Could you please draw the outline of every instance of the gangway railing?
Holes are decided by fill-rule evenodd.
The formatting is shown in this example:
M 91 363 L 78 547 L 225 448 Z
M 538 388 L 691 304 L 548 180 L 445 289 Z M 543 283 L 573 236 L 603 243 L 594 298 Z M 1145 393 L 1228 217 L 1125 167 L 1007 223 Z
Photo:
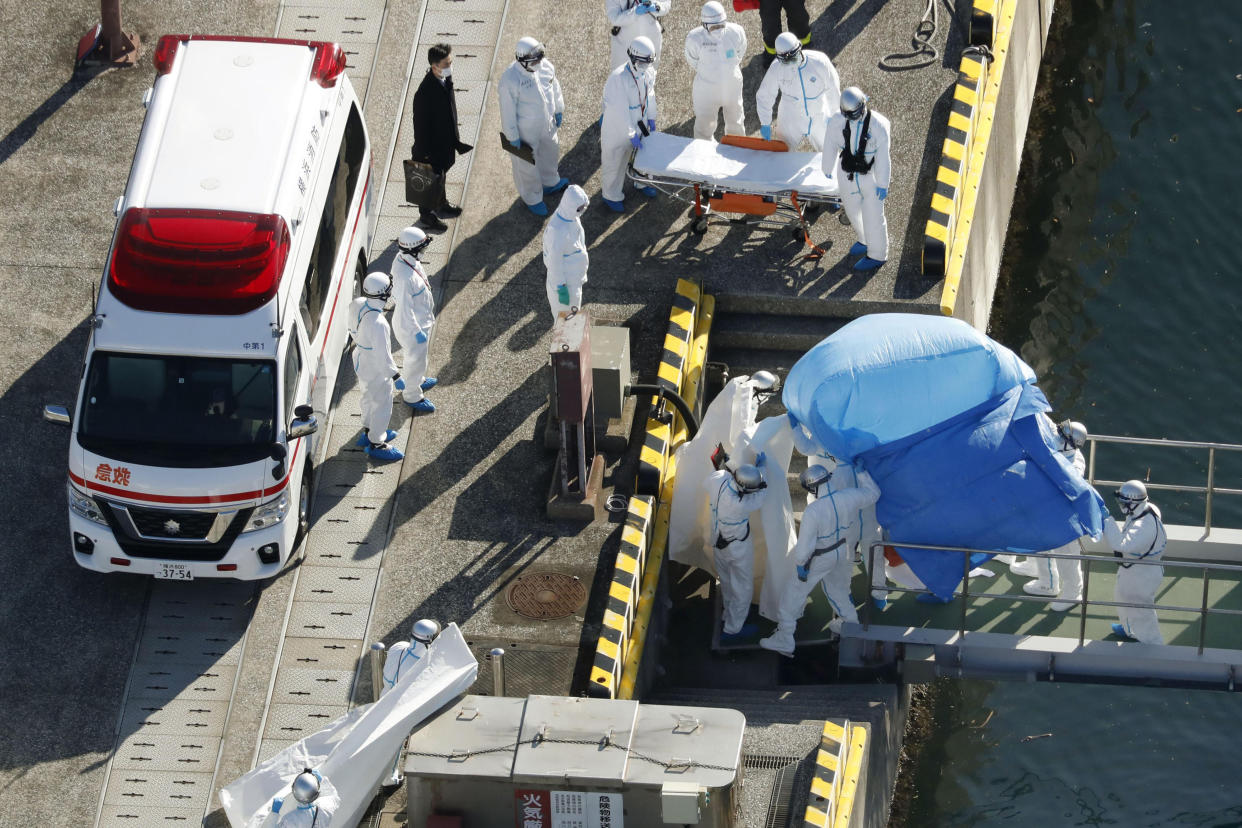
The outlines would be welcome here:
M 1175 449 L 1207 450 L 1208 455 L 1205 485 L 1193 485 L 1144 482 L 1149 490 L 1205 495 L 1203 526 L 1205 532 L 1211 532 L 1213 499 L 1215 495 L 1242 495 L 1242 489 L 1215 486 L 1217 453 L 1242 453 L 1242 445 L 1225 443 L 1102 435 L 1090 435 L 1088 439 L 1087 460 L 1087 480 L 1097 486 L 1119 486 L 1123 481 L 1096 478 L 1097 450 L 1101 443 Z
M 1024 554 L 1030 558 L 1054 560 L 1077 560 L 1083 563 L 1083 596 L 1075 602 L 1079 616 L 1078 646 L 1082 646 L 1086 639 L 1087 607 L 1150 609 L 1199 614 L 1197 652 L 1202 656 L 1205 646 L 1208 617 L 1212 615 L 1233 617 L 1242 616 L 1242 610 L 1208 606 L 1210 586 L 1214 572 L 1219 576 L 1226 572 L 1242 578 L 1242 565 L 1203 563 L 1164 559 L 1156 561 L 1132 560 L 1094 555 L 1040 552 Z M 1091 569 L 1101 565 L 1119 567 L 1123 564 L 1195 570 L 1202 572 L 1202 598 L 1199 606 L 1190 606 L 1089 599 Z M 963 561 L 963 578 L 959 591 L 954 590 L 953 599 L 962 599 L 958 633 L 963 636 L 970 631 L 967 621 L 971 603 L 975 601 L 1005 599 L 1015 601 L 1046 603 L 1066 601 L 1058 596 L 1042 596 L 1009 592 L 976 592 L 971 589 L 972 554 L 995 554 L 995 550 L 982 550 L 959 547 L 877 541 L 868 548 L 868 566 L 883 565 L 883 551 L 886 546 L 961 554 Z M 872 622 L 872 601 L 864 603 L 862 623 L 863 630 L 869 630 Z M 928 590 L 887 585 L 881 589 L 887 593 L 922 593 Z M 988 579 L 977 575 L 975 581 Z

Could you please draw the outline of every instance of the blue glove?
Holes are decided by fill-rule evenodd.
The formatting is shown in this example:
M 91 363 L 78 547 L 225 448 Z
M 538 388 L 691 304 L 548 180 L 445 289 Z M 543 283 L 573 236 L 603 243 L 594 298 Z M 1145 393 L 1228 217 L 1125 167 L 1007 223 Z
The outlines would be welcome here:
M 282 798 L 274 798 L 271 807 L 272 813 L 279 813 L 283 804 Z
M 415 336 L 416 343 L 422 344 L 427 342 L 428 338 L 427 334 L 422 331 L 418 331 Z
M 654 132 L 656 131 L 656 124 L 654 118 L 650 118 L 646 121 L 649 131 Z
M 888 188 L 878 187 L 876 189 L 876 194 L 880 201 L 884 201 L 886 199 L 888 192 Z
M 562 124 L 563 120 L 563 112 L 556 112 L 554 118 L 555 126 L 559 128 Z
M 406 384 L 403 378 L 399 375 L 395 375 L 393 379 L 396 390 L 401 391 L 406 388 Z
M 649 14 L 652 10 L 650 4 L 643 3 L 639 3 L 635 9 L 635 13 L 640 15 L 643 14 Z
M 807 581 L 809 577 L 809 568 L 805 566 L 799 565 L 796 567 L 798 579 L 803 582 Z
M 510 143 L 512 147 L 517 148 L 522 148 L 522 142 L 520 138 L 511 141 Z
M 757 467 L 761 467 L 765 465 L 766 459 L 766 452 L 761 452 L 757 455 L 755 464 Z
M 772 131 L 770 125 L 761 125 L 760 127 L 761 135 L 764 140 L 771 140 Z
M 556 290 L 559 303 L 563 305 L 570 306 L 570 300 L 567 285 L 568 284 L 562 283 L 557 285 Z
M 630 142 L 633 148 L 637 150 L 641 147 L 642 143 L 641 136 L 636 134 L 630 137 Z

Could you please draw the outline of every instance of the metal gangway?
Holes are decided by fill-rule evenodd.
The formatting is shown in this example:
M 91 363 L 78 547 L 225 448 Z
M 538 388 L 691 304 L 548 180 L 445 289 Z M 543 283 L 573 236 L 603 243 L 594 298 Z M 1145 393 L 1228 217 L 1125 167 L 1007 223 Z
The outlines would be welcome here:
M 937 676 L 1093 681 L 1204 687 L 1233 691 L 1242 662 L 1242 538 L 1242 530 L 1213 525 L 1213 501 L 1219 496 L 1242 496 L 1242 489 L 1217 486 L 1217 470 L 1221 459 L 1242 461 L 1242 445 L 1097 435 L 1089 438 L 1087 477 L 1108 500 L 1121 481 L 1096 476 L 1101 447 L 1131 446 L 1147 454 L 1176 450 L 1206 452 L 1204 484 L 1145 482 L 1154 503 L 1161 504 L 1160 493 L 1203 499 L 1202 524 L 1165 523 L 1169 540 L 1162 562 L 1126 561 L 1135 565 L 1165 567 L 1155 602 L 1145 604 L 1117 601 L 1113 591 L 1121 563 L 1102 541 L 1081 538 L 1082 554 L 1037 553 L 1028 557 L 1053 562 L 1057 559 L 1080 560 L 1084 582 L 1082 598 L 1064 613 L 1048 609 L 1058 598 L 1026 594 L 1021 588 L 1026 577 L 1012 575 L 1004 565 L 985 566 L 993 575 L 972 574 L 971 556 L 988 551 L 901 542 L 903 548 L 930 550 L 961 556 L 963 579 L 949 604 L 927 604 L 915 600 L 921 590 L 889 585 L 889 610 L 880 612 L 867 600 L 857 624 L 846 624 L 842 630 L 840 663 L 847 668 L 894 664 L 908 681 L 924 681 Z M 1155 608 L 1165 644 L 1140 644 L 1111 634 L 1118 607 Z M 884 542 L 875 542 L 867 552 L 871 563 L 883 561 Z

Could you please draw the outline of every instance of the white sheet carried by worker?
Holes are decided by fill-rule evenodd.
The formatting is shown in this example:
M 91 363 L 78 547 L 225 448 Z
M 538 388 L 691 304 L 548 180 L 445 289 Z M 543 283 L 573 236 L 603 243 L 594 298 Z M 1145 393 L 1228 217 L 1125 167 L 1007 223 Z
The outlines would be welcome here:
M 838 187 L 822 172 L 820 152 L 776 152 L 745 148 L 708 140 L 689 138 L 658 132 L 645 138 L 633 161 L 633 169 L 642 175 L 676 179 L 690 183 L 703 183 L 741 192 L 780 195 L 795 191 L 801 195 L 823 197 L 838 195 Z
M 757 406 L 748 375 L 732 379 L 707 408 L 695 438 L 678 448 L 669 531 L 668 551 L 673 561 L 701 568 L 716 576 L 714 548 L 709 538 L 710 513 L 704 483 L 713 470 L 710 458 L 719 443 L 731 457 L 731 465 L 753 462 L 760 450 L 767 455 L 766 469 L 769 491 L 763 507 L 751 519 L 754 539 L 754 572 L 761 614 L 775 621 L 781 586 L 794 566 L 790 556 L 794 540 L 791 500 L 785 478 L 792 452 L 792 433 L 784 417 L 772 418 L 756 424 Z
M 414 727 L 469 688 L 477 676 L 478 665 L 456 624 L 449 624 L 434 641 L 427 655 L 401 676 L 396 686 L 378 701 L 355 708 L 320 731 L 293 744 L 223 788 L 218 795 L 232 828 L 254 828 L 262 823 L 274 797 L 287 792 L 293 778 L 307 766 L 318 770 L 336 789 L 341 802 L 333 817 L 333 828 L 350 828 L 357 825 L 370 803 L 382 777 L 386 776 L 394 757 Z

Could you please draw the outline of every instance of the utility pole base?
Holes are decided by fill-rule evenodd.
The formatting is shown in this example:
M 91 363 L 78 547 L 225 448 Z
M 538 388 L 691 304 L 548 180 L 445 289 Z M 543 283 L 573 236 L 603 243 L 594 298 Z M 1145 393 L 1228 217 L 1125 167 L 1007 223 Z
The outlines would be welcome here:
M 135 66 L 141 54 L 141 45 L 139 37 L 135 32 L 121 33 L 119 37 L 109 40 L 97 35 L 96 27 L 82 37 L 79 46 L 78 66 L 109 66 L 124 68 Z M 91 40 L 95 40 L 93 48 L 83 48 Z

